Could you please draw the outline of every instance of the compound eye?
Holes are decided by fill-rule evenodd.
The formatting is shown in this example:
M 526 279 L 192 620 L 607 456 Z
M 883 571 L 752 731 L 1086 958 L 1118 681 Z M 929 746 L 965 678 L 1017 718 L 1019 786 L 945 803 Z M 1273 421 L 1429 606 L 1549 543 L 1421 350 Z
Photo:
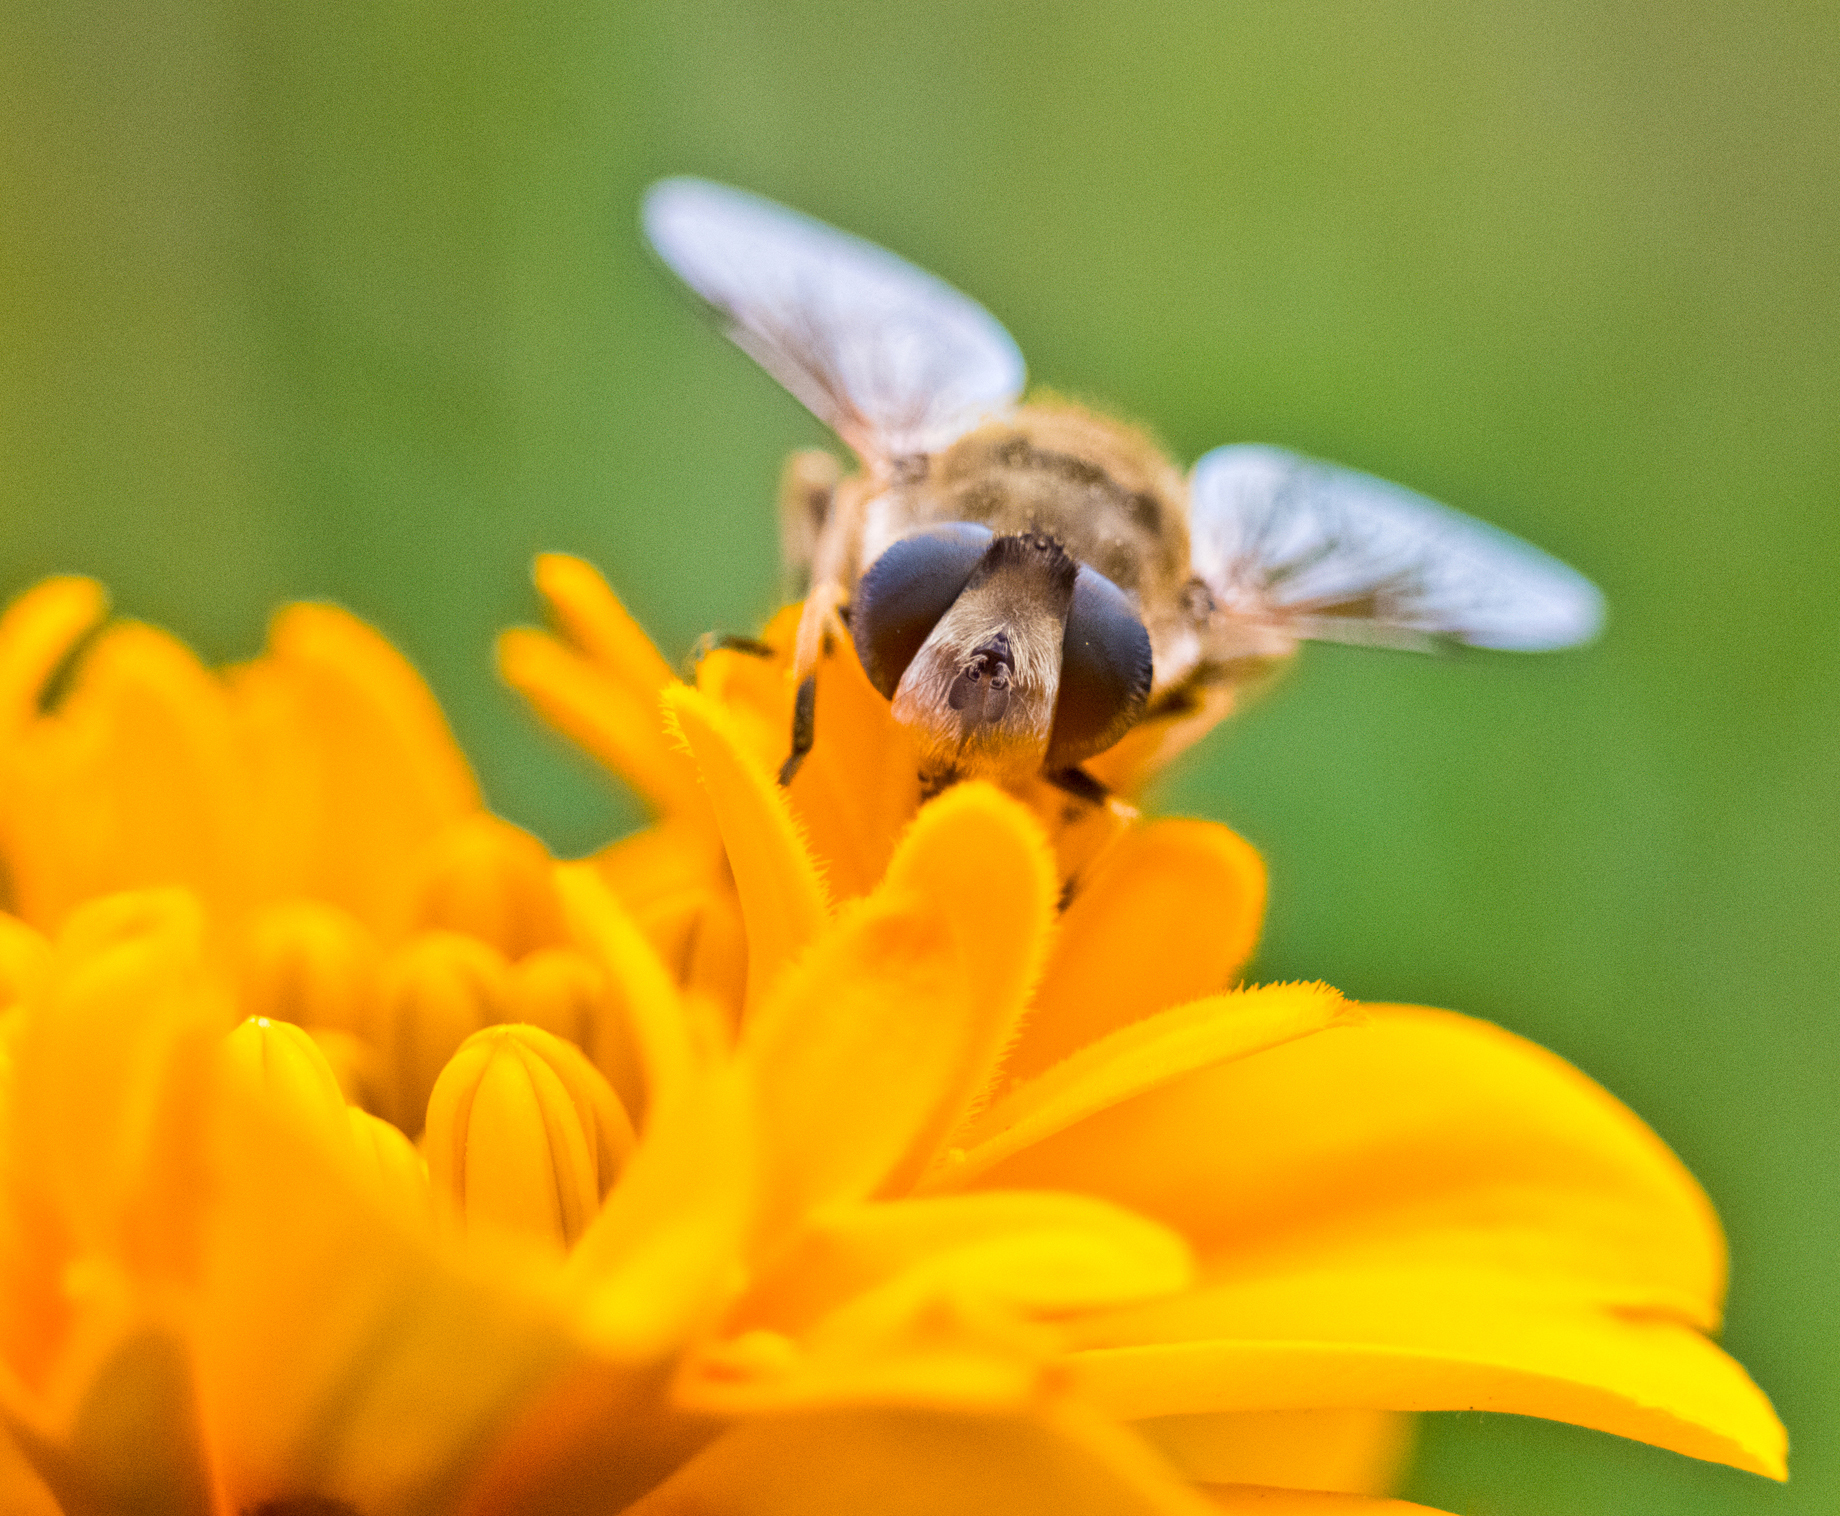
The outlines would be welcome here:
M 930 633 L 963 590 L 993 537 L 989 529 L 967 523 L 950 523 L 905 538 L 888 547 L 860 579 L 849 610 L 849 627 L 860 661 L 873 686 L 891 700 L 901 678 Z
M 1112 746 L 1136 723 L 1143 711 L 1152 683 L 1152 656 L 1149 635 L 1125 594 L 1108 579 L 1085 565 L 1078 570 L 1063 640 L 1059 693 L 1044 767 L 1051 772 L 1070 767 Z

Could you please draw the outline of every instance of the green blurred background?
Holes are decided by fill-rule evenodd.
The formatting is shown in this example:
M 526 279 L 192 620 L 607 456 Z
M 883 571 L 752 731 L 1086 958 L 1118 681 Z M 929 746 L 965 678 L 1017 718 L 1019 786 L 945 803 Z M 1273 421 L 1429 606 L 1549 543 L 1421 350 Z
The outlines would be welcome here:
M 1573 655 L 1432 660 L 1324 648 L 1172 778 L 1163 803 L 1232 821 L 1266 851 L 1275 884 L 1261 975 L 1325 977 L 1356 996 L 1428 1000 L 1492 1017 L 1565 1053 L 1644 1113 L 1702 1177 L 1727 1218 L 1735 1261 L 1728 1344 L 1776 1398 L 1796 1442 L 1788 1488 L 1563 1426 L 1484 1416 L 1431 1417 L 1411 1495 L 1471 1513 L 1824 1512 L 1840 1509 L 1840 1113 L 1835 981 L 1840 965 L 1840 521 L 1840 11 L 1825 3 L 1209 4 L 504 4 L 395 0 L 9 0 L 0 50 L 0 586 L 62 568 L 101 574 L 126 611 L 172 625 L 217 659 L 253 652 L 276 599 L 331 595 L 383 625 L 431 676 L 498 807 L 571 851 L 632 825 L 636 811 L 530 724 L 490 671 L 493 630 L 535 613 L 525 566 L 543 546 L 591 555 L 674 655 L 706 628 L 748 629 L 772 605 L 774 475 L 787 448 L 823 439 L 793 403 L 692 318 L 637 243 L 635 197 L 653 176 L 696 171 L 762 190 L 887 243 L 975 292 L 1018 334 L 1039 380 L 1151 422 L 1184 460 L 1226 440 L 1273 440 L 1396 477 L 1532 537 L 1600 580 L 1614 617 L 1601 644 Z

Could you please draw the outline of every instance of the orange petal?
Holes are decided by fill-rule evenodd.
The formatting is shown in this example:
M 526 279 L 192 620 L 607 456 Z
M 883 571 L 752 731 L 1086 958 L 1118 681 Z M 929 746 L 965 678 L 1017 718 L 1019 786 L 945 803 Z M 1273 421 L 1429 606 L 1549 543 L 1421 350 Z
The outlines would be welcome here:
M 1210 1259 L 1358 1257 L 1498 1265 L 1582 1284 L 1620 1308 L 1667 1312 L 1707 1329 L 1716 1324 L 1724 1280 L 1724 1244 L 1710 1203 L 1676 1157 L 1623 1105 L 1562 1059 L 1497 1027 L 1450 1013 L 1404 1007 L 1365 1007 L 1366 1021 L 1328 1036 L 1297 1040 L 1243 1061 L 1212 1064 L 1100 1113 L 993 1167 L 980 1182 L 995 1186 L 1075 1188 L 1102 1195 L 1178 1227 Z
M 1214 1283 L 1192 1300 L 1083 1325 L 1081 1340 L 1098 1349 L 1086 1371 L 1120 1415 L 1338 1404 L 1410 1409 L 1484 1406 L 1572 1420 L 1766 1472 L 1780 1470 L 1781 1432 L 1771 1410 L 1741 1372 L 1697 1334 L 1716 1325 L 1724 1275 L 1723 1242 L 1708 1202 L 1675 1157 L 1627 1109 L 1562 1060 L 1499 1029 L 1444 1012 L 1372 1007 L 1366 1025 L 1277 1047 L 1253 1059 L 1210 1066 L 1096 1115 L 992 1167 L 981 1183 L 1075 1188 L 1102 1195 L 1178 1227 L 1200 1248 Z
M 338 1027 L 308 1027 L 309 1034 L 325 1059 L 347 1104 L 372 1113 L 385 1105 L 387 1084 L 385 1061 L 379 1050 L 361 1036 Z
M 78 640 L 105 616 L 109 597 L 97 581 L 78 576 L 57 576 L 46 579 L 16 597 L 0 615 L 0 751 L 38 715 L 38 703 L 47 682 Z
M 27 1461 L 12 1436 L 0 1426 L 0 1508 L 13 1516 L 65 1516 L 49 1489 Z
M 282 609 L 270 623 L 268 654 L 231 675 L 260 786 L 260 817 L 275 833 L 269 844 L 277 859 L 288 859 L 289 875 L 269 881 L 272 893 L 311 895 L 338 903 L 387 936 L 405 929 L 412 881 L 405 866 L 437 831 L 481 807 L 477 785 L 430 691 L 407 661 L 377 632 L 338 607 L 301 603 Z
M 194 1327 L 206 1416 L 230 1510 L 311 1494 L 368 1511 L 438 1509 L 472 1471 L 497 1432 L 580 1357 L 555 1309 L 541 1302 L 542 1282 L 510 1267 L 474 1277 L 437 1252 L 425 1226 L 386 1207 L 383 1189 L 365 1181 L 348 1148 L 338 1152 L 237 1080 L 219 1085 L 203 1310 Z
M 644 1135 L 617 1184 L 569 1258 L 566 1275 L 581 1297 L 581 1327 L 604 1353 L 633 1364 L 656 1362 L 713 1322 L 738 1287 L 736 1259 L 756 1204 L 753 1153 L 755 1134 L 749 1089 L 732 1064 L 699 1067 L 669 1099 L 654 1106 Z
M 719 1006 L 730 1032 L 741 1021 L 747 980 L 748 942 L 739 903 L 732 888 L 687 890 L 675 896 L 655 897 L 634 911 L 634 920 L 688 996 L 704 996 Z
M 1027 1312 L 1063 1312 L 1153 1297 L 1183 1288 L 1192 1278 L 1192 1259 L 1179 1236 L 1120 1208 L 1086 1197 L 1057 1192 L 982 1192 L 964 1195 L 839 1206 L 814 1216 L 796 1244 L 755 1282 L 737 1320 L 799 1334 L 853 1297 L 896 1284 L 898 1293 L 962 1291 Z
M 529 954 L 511 967 L 511 1021 L 533 1025 L 580 1048 L 597 1065 L 611 1057 L 627 1062 L 628 1044 L 615 1049 L 602 1046 L 602 1034 L 612 1015 L 606 974 L 596 961 L 575 947 L 548 947 Z M 636 1057 L 632 1057 L 621 1081 L 637 1089 L 639 1080 Z
M 970 1182 L 1006 1158 L 1106 1110 L 1202 1068 L 1238 1059 L 1355 1019 L 1358 1013 L 1335 991 L 1321 984 L 1262 986 L 1211 997 L 1155 1014 L 1114 1032 L 1026 1082 L 1015 1087 L 955 1136 L 957 1145 L 927 1180 L 927 1188 L 953 1187 Z
M 54 930 L 80 901 L 120 889 L 176 884 L 194 890 L 219 909 L 241 909 L 252 881 L 246 865 L 250 811 L 245 774 L 224 690 L 188 649 L 162 631 L 122 622 L 100 636 L 83 661 L 76 684 L 56 715 L 38 723 L 15 744 L 6 815 L 9 865 L 21 915 L 44 930 Z
M 1066 912 L 1031 1016 L 1005 1068 L 1010 1078 L 1026 1078 L 1109 1032 L 1149 1014 L 1224 989 L 1247 960 L 1256 941 L 1265 901 L 1265 871 L 1256 851 L 1229 829 L 1211 822 L 1171 819 L 1143 824 L 1123 840 L 1080 885 Z
M 209 1080 L 216 1043 L 232 1022 L 227 998 L 204 974 L 203 917 L 191 896 L 171 889 L 110 897 L 76 911 L 60 939 L 53 970 L 16 1043 L 19 1162 L 38 1182 L 79 1245 L 150 1279 L 189 1279 L 194 1272 L 198 1225 L 210 1199 L 203 1173 L 203 1086 Z
M 714 834 L 712 819 L 707 826 L 681 817 L 663 819 L 605 847 L 592 860 L 603 879 L 629 911 L 638 911 L 655 896 L 677 896 L 687 891 L 710 889 L 726 884 L 732 889 L 726 857 L 719 837 Z M 693 769 L 679 752 L 673 758 L 695 788 Z M 707 801 L 699 798 L 706 811 Z
M 852 1406 L 899 1406 L 990 1413 L 1023 1410 L 1039 1399 L 1049 1378 L 1054 1344 L 1051 1334 L 1027 1327 L 977 1297 L 890 1288 L 851 1302 L 799 1342 L 764 1328 L 699 1348 L 676 1377 L 672 1397 L 689 1410 L 723 1419 Z
M 1415 1438 L 1415 1417 L 1382 1410 L 1339 1408 L 1168 1416 L 1135 1422 L 1132 1426 L 1191 1480 L 1213 1485 L 1252 1485 L 1376 1496 L 1396 1489 L 1407 1467 Z
M 417 862 L 418 880 L 413 908 L 413 926 L 462 932 L 485 941 L 514 961 L 537 949 L 554 945 L 562 938 L 561 912 L 551 875 L 552 863 L 547 849 L 534 835 L 482 810 L 450 823 L 429 841 Z
M 347 1107 L 347 1114 L 361 1183 L 375 1192 L 378 1202 L 389 1215 L 414 1231 L 433 1220 L 434 1206 L 425 1161 L 398 1127 L 361 1109 Z
M 25 997 L 40 981 L 49 968 L 52 956 L 50 946 L 44 937 L 16 917 L 0 911 L 0 1008 L 4 1008 Z
M 1139 810 L 1115 794 L 1100 806 L 1072 799 L 1064 790 L 1039 777 L 1011 788 L 1036 814 L 1045 830 L 1056 855 L 1058 877 L 1076 893 L 1081 883 L 1102 866 L 1110 852 L 1134 834 L 1142 824 Z
M 383 1057 L 384 1078 L 380 1113 L 411 1135 L 421 1133 L 429 1096 L 443 1067 L 467 1038 L 480 1029 L 508 1020 L 512 1003 L 511 971 L 502 954 L 485 942 L 454 932 L 425 930 L 408 939 L 384 965 L 372 1023 L 360 1030 Z
M 869 683 L 848 638 L 831 638 L 824 647 L 816 670 L 815 741 L 787 794 L 838 896 L 846 898 L 866 894 L 880 881 L 903 830 L 919 808 L 919 758 L 910 737 L 893 717 L 891 704 Z
M 619 1024 L 602 1027 L 595 1041 L 601 1069 L 633 1113 L 643 1112 L 648 1123 L 652 1109 L 669 1102 L 688 1084 L 700 1058 L 687 1010 L 668 971 L 590 862 L 559 865 L 555 879 L 573 941 L 601 967 L 608 979 L 610 1008 L 619 1009 Z M 632 1104 L 621 1076 L 629 1061 L 629 1046 L 643 1075 L 643 1087 Z
M 838 921 L 786 975 L 743 1029 L 741 1052 L 755 1080 L 766 1143 L 767 1233 L 792 1225 L 811 1208 L 907 1186 L 981 1090 L 1014 1026 L 1042 956 L 1052 909 L 1053 869 L 1035 823 L 1022 807 L 987 785 L 963 785 L 928 806 L 914 824 L 877 892 L 846 907 Z
M 728 713 L 700 693 L 686 688 L 666 692 L 665 708 L 678 725 L 702 775 L 727 851 L 746 921 L 749 950 L 747 1004 L 755 1007 L 792 959 L 820 932 L 828 917 L 825 890 L 780 788 L 749 755 Z
M 695 668 L 695 689 L 727 712 L 740 745 L 760 766 L 776 773 L 789 754 L 796 687 L 783 660 L 748 649 L 716 646 L 701 656 Z
M 1492 1410 L 1572 1422 L 1778 1478 L 1785 1477 L 1785 1435 L 1767 1400 L 1738 1366 L 1702 1336 L 1677 1322 L 1605 1310 L 1594 1303 L 1545 1295 L 1506 1270 L 1425 1267 L 1393 1270 L 1324 1267 L 1214 1285 L 1169 1306 L 1142 1308 L 1080 1325 L 1076 1341 L 1139 1344 L 1088 1348 L 1069 1359 L 1076 1385 L 1115 1414 L 1133 1417 L 1199 1410 L 1364 1406 L 1406 1410 Z
M 1139 1440 L 1070 1406 L 1057 1405 L 1028 1416 L 963 1416 L 889 1408 L 788 1415 L 745 1422 L 731 1429 L 630 1510 L 630 1516 L 809 1516 L 813 1512 L 873 1512 L 880 1516 L 1115 1516 L 1211 1516 L 1216 1508 L 1173 1475 Z
M 680 817 L 661 821 L 603 849 L 591 861 L 685 991 L 708 996 L 722 1006 L 732 1026 L 739 1023 L 745 992 L 748 951 L 740 904 L 722 843 L 712 824 L 705 826 Z
M 141 1480 L 150 1500 L 197 1488 L 196 1443 L 185 1364 L 173 1341 L 170 1302 L 197 1281 L 201 1232 L 211 1199 L 205 1141 L 211 1068 L 228 1009 L 201 974 L 202 921 L 194 901 L 176 890 L 109 898 L 74 913 L 43 983 L 6 1021 L 6 1162 L 0 1174 L 0 1339 L 8 1364 L 0 1379 L 38 1437 L 29 1450 L 40 1469 L 68 1497 L 121 1491 Z M 105 1447 L 116 1424 L 166 1439 L 164 1448 Z
M 690 770 L 664 737 L 655 697 L 636 692 L 590 660 L 543 632 L 516 627 L 501 634 L 496 645 L 500 675 L 526 698 L 544 720 L 633 787 L 656 810 L 667 816 L 707 817 L 708 809 Z
M 321 901 L 295 899 L 275 903 L 258 911 L 248 924 L 242 945 L 239 988 L 242 1007 L 250 1013 L 318 1029 L 338 1029 L 352 1034 L 372 1024 L 381 956 L 374 935 L 346 910 Z
M 533 565 L 533 578 L 562 634 L 623 686 L 654 706 L 661 691 L 678 682 L 676 674 L 592 564 L 571 555 L 551 552 L 538 555 Z
M 929 1127 L 920 1132 L 905 1163 L 885 1181 L 890 1193 L 908 1187 L 919 1177 L 974 1106 L 986 1096 L 1000 1060 L 1011 1041 L 1047 954 L 1056 890 L 1055 862 L 1030 811 L 990 785 L 970 783 L 957 786 L 925 808 L 909 829 L 887 871 L 882 889 L 895 898 L 908 893 L 944 913 L 977 1010 L 964 1042 L 960 1065 Z
M 135 1511 L 154 1516 L 215 1516 L 212 1471 L 201 1431 L 192 1368 L 184 1342 L 169 1329 L 141 1329 L 116 1344 L 87 1386 L 67 1437 L 45 1440 L 21 1425 L 15 1428 L 21 1445 L 67 1513 Z

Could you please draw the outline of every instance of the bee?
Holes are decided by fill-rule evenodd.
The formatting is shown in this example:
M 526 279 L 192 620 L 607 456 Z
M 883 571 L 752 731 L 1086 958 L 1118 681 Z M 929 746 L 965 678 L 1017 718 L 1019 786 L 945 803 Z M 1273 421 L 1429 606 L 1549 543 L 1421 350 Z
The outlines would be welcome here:
M 1022 403 L 1026 367 L 1014 339 L 982 305 L 886 250 L 772 202 L 710 181 L 673 177 L 646 192 L 641 219 L 651 247 L 715 315 L 725 333 L 848 445 L 860 467 L 847 477 L 829 454 L 795 454 L 781 487 L 781 531 L 788 566 L 807 589 L 793 660 L 799 691 L 782 782 L 788 784 L 815 737 L 815 670 L 827 639 L 848 635 L 869 678 L 916 741 L 924 793 L 972 776 L 1016 786 L 1041 777 L 1076 796 L 1102 802 L 1109 788 L 1085 765 L 1127 748 L 1130 761 L 1099 764 L 1109 776 L 1148 775 L 1229 711 L 1237 690 L 1312 639 L 1423 649 L 1450 641 L 1497 649 L 1550 650 L 1590 640 L 1602 624 L 1603 598 L 1586 578 L 1520 539 L 1386 481 L 1263 445 L 1228 445 L 1205 454 L 1186 476 L 1138 429 L 1065 402 Z

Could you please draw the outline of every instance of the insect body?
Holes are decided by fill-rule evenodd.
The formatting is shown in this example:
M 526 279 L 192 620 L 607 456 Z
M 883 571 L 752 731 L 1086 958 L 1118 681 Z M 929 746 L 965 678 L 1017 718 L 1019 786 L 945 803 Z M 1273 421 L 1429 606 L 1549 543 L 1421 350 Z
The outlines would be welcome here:
M 795 459 L 782 500 L 782 533 L 792 565 L 809 584 L 794 665 L 808 682 L 826 636 L 848 629 L 866 672 L 916 738 L 928 787 L 975 775 L 1017 783 L 1040 773 L 1078 794 L 1104 791 L 1080 766 L 1130 737 L 1145 772 L 1220 719 L 1237 684 L 1314 638 L 1420 648 L 1446 639 L 1495 648 L 1550 649 L 1588 640 L 1601 625 L 1602 597 L 1581 575 L 1518 539 L 1389 483 L 1263 446 L 1228 446 L 1205 455 L 1185 479 L 1155 445 L 1129 426 L 1065 404 L 1020 405 L 1025 369 L 1013 340 L 979 304 L 891 253 L 760 198 L 701 180 L 659 182 L 645 197 L 644 226 L 655 250 L 719 316 L 729 335 L 850 445 L 862 468 L 849 478 L 805 454 Z M 802 686 L 786 780 L 810 745 L 814 716 L 810 682 Z

